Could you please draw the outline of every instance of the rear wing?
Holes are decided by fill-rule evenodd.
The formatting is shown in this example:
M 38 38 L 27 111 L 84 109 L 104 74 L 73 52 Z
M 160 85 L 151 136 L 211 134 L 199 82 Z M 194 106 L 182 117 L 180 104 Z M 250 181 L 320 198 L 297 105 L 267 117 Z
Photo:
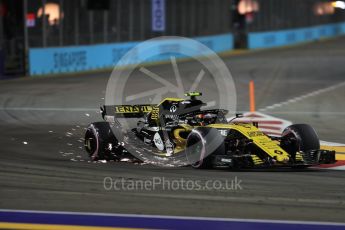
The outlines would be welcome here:
M 106 119 L 107 117 L 124 118 L 139 118 L 143 117 L 147 114 L 149 113 L 156 108 L 157 108 L 157 105 L 151 104 L 144 104 L 140 105 L 109 105 L 101 107 L 101 111 L 103 119 Z

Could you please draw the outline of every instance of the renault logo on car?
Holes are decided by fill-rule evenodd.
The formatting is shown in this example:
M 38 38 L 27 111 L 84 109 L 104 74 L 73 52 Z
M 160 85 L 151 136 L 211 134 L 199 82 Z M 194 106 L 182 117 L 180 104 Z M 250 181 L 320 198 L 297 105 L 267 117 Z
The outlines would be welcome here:
M 176 105 L 172 105 L 170 108 L 170 112 L 172 113 L 176 112 L 177 108 L 177 106 Z

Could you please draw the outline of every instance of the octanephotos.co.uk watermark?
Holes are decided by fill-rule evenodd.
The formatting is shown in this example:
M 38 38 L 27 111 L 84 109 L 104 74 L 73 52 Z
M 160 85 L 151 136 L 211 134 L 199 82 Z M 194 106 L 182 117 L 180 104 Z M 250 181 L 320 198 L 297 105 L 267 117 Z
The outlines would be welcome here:
M 182 178 L 177 179 L 173 179 L 162 177 L 154 177 L 147 179 L 133 179 L 119 178 L 105 177 L 103 180 L 103 188 L 108 191 L 153 191 L 157 190 L 174 191 L 200 191 L 223 190 L 228 190 L 232 191 L 243 190 L 242 180 L 237 177 L 227 179 L 205 180 L 198 180 Z

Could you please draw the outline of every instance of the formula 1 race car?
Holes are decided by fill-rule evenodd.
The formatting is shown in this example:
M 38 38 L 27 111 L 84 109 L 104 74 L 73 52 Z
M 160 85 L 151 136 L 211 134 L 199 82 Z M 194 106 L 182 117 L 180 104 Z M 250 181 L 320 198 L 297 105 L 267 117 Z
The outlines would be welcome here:
M 280 137 L 269 136 L 260 131 L 257 123 L 246 123 L 236 122 L 236 118 L 240 118 L 242 114 L 237 114 L 230 122 L 226 118 L 227 110 L 220 109 L 206 110 L 200 108 L 206 104 L 196 98 L 202 93 L 193 92 L 185 94 L 189 99 L 173 98 L 167 98 L 157 105 L 123 105 L 103 106 L 101 109 L 104 122 L 96 122 L 89 125 L 85 135 L 85 148 L 92 160 L 112 160 L 119 161 L 125 158 L 140 161 L 133 149 L 127 147 L 124 143 L 130 139 L 134 144 L 133 139 L 138 145 L 138 149 L 143 149 L 147 146 L 154 149 L 150 154 L 169 157 L 169 156 L 182 155 L 188 160 L 188 164 L 196 168 L 228 167 L 233 169 L 268 167 L 298 167 L 303 168 L 320 164 L 331 164 L 336 162 L 334 151 L 321 150 L 318 137 L 313 128 L 305 124 L 295 124 L 286 128 Z M 117 120 L 121 118 L 139 118 L 136 127 L 132 128 L 127 134 L 130 138 L 124 138 L 116 134 L 125 132 Z

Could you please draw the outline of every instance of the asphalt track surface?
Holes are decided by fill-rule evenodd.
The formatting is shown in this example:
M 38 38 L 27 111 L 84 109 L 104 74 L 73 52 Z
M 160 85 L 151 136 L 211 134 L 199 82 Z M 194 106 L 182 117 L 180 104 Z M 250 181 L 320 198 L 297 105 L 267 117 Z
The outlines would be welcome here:
M 82 140 L 84 129 L 89 122 L 100 120 L 100 116 L 96 109 L 102 104 L 106 85 L 110 73 L 95 73 L 86 75 L 14 80 L 0 82 L 0 147 L 1 158 L 0 165 L 0 208 L 5 209 L 49 210 L 170 215 L 295 220 L 329 221 L 344 222 L 345 210 L 345 171 L 311 169 L 298 171 L 289 169 L 233 171 L 223 170 L 194 170 L 188 167 L 174 168 L 163 168 L 147 165 L 136 165 L 128 163 L 89 163 L 82 148 Z M 256 95 L 257 109 L 276 116 L 288 119 L 296 123 L 308 123 L 315 127 L 321 139 L 327 141 L 344 142 L 345 112 L 345 67 L 345 37 L 292 47 L 225 57 L 224 61 L 231 70 L 236 86 L 238 98 L 238 110 L 243 111 L 248 110 L 248 81 L 254 79 L 256 86 Z M 241 189 L 188 190 L 182 189 L 170 190 L 160 185 L 151 190 L 105 190 L 103 184 L 104 177 L 127 181 L 127 186 L 131 181 L 152 180 L 155 176 L 170 182 L 180 179 L 198 181 L 204 186 L 209 180 L 241 180 Z M 196 63 L 192 62 L 177 63 L 184 79 L 193 79 L 198 72 Z M 170 64 L 146 67 L 173 82 Z M 145 87 L 145 80 L 129 87 L 128 91 L 134 91 L 140 87 Z M 280 103 L 311 93 L 311 96 L 286 103 Z M 331 86 L 329 90 L 319 91 Z M 274 107 L 268 107 L 279 103 Z

